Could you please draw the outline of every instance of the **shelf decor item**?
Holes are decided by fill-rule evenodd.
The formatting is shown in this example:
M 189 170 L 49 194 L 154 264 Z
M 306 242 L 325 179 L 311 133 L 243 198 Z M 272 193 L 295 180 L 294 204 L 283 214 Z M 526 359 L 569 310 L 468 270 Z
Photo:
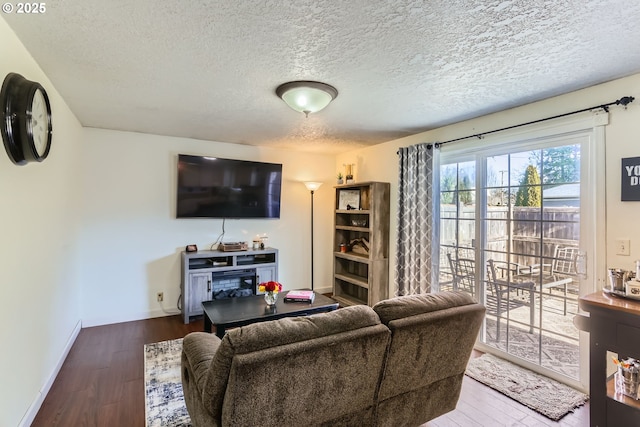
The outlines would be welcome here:
M 278 282 L 270 281 L 259 284 L 259 291 L 264 293 L 264 297 L 265 301 L 268 306 L 272 306 L 276 304 L 277 299 L 277 295 L 282 289 L 282 285 Z
M 632 358 L 628 358 L 627 360 L 620 360 L 616 357 L 612 357 L 614 363 L 617 367 L 617 371 L 615 374 L 615 389 L 616 393 L 625 395 L 637 400 L 640 396 L 638 396 L 639 372 L 640 362 Z
M 339 200 L 338 209 L 343 210 L 356 210 L 360 209 L 360 191 L 356 189 L 357 190 L 339 190 Z
M 366 227 L 366 222 L 367 222 L 366 218 L 352 218 L 351 221 L 351 225 L 355 227 Z
M 353 166 L 355 166 L 355 164 L 344 164 L 345 168 L 345 174 L 346 184 L 352 184 L 354 183 L 353 172 Z

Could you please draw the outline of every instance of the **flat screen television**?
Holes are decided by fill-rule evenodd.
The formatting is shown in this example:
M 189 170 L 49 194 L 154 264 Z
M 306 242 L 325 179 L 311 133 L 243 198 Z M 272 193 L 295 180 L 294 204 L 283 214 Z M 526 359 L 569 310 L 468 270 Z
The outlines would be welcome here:
M 177 189 L 177 218 L 280 218 L 280 212 L 282 169 L 282 164 L 258 162 L 178 154 Z

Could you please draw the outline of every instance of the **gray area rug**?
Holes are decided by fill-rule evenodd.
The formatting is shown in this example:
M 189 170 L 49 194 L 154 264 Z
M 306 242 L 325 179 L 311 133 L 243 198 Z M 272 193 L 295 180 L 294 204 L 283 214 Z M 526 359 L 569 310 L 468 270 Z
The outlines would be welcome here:
M 546 292 L 543 296 L 537 294 L 535 300 L 535 324 L 536 328 L 532 334 L 528 329 L 529 317 L 528 295 L 512 296 L 509 307 L 503 309 L 503 316 L 500 321 L 501 333 L 498 340 L 496 317 L 496 299 L 489 296 L 487 300 L 486 333 L 486 344 L 525 360 L 577 380 L 579 376 L 579 362 L 580 358 L 579 347 L 579 333 L 573 322 L 573 317 L 578 312 L 577 300 L 572 299 L 567 302 L 567 315 L 563 315 L 563 307 L 562 300 L 550 297 Z M 542 300 L 543 306 L 543 322 L 540 321 L 540 304 Z M 510 321 L 506 320 L 508 308 Z M 538 329 L 542 325 L 543 330 Z
M 184 403 L 180 371 L 182 344 L 182 339 L 177 339 L 144 345 L 145 411 L 146 427 L 191 427 L 190 419 Z
M 489 354 L 484 354 L 481 356 L 470 360 L 467 367 L 466 375 L 492 388 L 555 421 L 582 405 L 588 400 L 588 396 L 568 386 Z

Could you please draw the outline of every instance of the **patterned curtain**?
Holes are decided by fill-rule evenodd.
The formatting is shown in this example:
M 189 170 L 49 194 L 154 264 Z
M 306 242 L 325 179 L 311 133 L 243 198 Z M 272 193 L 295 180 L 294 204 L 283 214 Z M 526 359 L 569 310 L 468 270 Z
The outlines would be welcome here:
M 396 265 L 396 296 L 428 293 L 437 288 L 439 269 L 439 152 L 437 144 L 420 144 L 399 149 L 399 196 Z

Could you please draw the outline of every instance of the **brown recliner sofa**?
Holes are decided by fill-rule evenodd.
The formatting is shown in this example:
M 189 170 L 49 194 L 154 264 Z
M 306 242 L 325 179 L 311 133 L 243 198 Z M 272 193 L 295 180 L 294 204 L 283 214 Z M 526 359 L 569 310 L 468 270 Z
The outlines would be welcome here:
M 258 323 L 231 330 L 221 340 L 212 334 L 192 333 L 184 337 L 182 359 L 182 379 L 186 405 L 194 427 L 216 426 L 417 426 L 455 408 L 459 396 L 463 375 L 485 312 L 484 307 L 462 292 L 443 293 L 393 298 L 382 302 L 373 307 L 354 306 L 327 313 Z

